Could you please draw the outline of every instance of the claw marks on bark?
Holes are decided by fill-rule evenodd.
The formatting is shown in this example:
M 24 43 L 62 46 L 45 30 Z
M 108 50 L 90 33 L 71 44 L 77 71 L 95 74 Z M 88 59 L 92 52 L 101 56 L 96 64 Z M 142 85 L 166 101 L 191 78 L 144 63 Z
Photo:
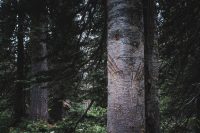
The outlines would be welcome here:
M 108 68 L 108 72 L 113 76 L 111 77 L 115 77 L 117 73 L 117 75 L 122 75 L 122 70 L 119 69 L 116 63 L 112 57 L 108 54 L 108 62 L 107 60 L 108 63 L 107 64 Z
M 143 79 L 143 66 L 141 62 L 139 63 L 141 64 L 139 64 L 137 69 L 136 72 L 132 69 L 131 72 L 131 86 L 133 86 L 133 84 L 135 81 L 139 81 Z M 135 74 L 134 75 L 134 73 L 135 73 Z
M 144 90 L 144 86 L 141 84 L 143 84 L 144 76 L 144 67 L 143 63 L 139 65 L 141 66 L 138 67 L 138 72 L 137 70 L 134 80 L 138 81 L 139 86 L 138 84 L 139 88 L 137 88 L 138 90 L 137 89 L 138 95 L 145 95 L 143 94 L 144 92 L 143 88 Z
M 137 69 L 136 72 L 133 70 L 131 72 L 131 87 L 137 91 L 138 95 L 142 95 L 143 91 L 144 90 L 140 88 L 142 87 L 140 87 L 139 88 L 135 86 L 140 86 L 140 85 L 144 77 L 143 76 L 144 72 L 144 68 L 143 63 L 139 62 L 141 63 L 139 64 Z M 139 84 L 137 85 L 134 84 Z
M 143 79 L 143 70 L 144 72 L 143 67 L 144 67 L 141 62 L 140 63 L 137 69 L 135 76 L 134 75 L 133 81 L 139 81 Z

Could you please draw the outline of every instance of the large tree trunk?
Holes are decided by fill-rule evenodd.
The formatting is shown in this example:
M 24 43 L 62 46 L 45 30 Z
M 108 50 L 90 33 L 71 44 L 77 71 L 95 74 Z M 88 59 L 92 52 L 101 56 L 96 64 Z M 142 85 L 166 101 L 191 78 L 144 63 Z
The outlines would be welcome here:
M 107 44 L 108 60 L 107 64 L 108 74 L 108 110 L 107 114 L 108 122 L 108 133 L 143 133 L 145 129 L 145 115 L 144 92 L 144 65 L 143 26 L 143 8 L 141 0 L 108 0 L 107 4 L 108 16 L 108 37 Z
M 24 80 L 24 50 L 23 37 L 24 39 L 23 26 L 24 17 L 20 12 L 18 15 L 18 29 L 17 38 L 18 42 L 17 47 L 17 80 L 15 92 L 14 99 L 14 110 L 15 114 L 14 115 L 16 124 L 17 123 L 21 120 L 21 117 L 25 116 L 25 93 L 23 89 L 24 87 L 22 80 Z
M 160 132 L 159 121 L 159 115 L 158 96 L 158 86 L 157 88 L 158 74 L 159 66 L 157 53 L 156 47 L 154 42 L 156 42 L 154 37 L 155 33 L 154 34 L 155 24 L 155 12 L 154 14 L 155 9 L 155 5 L 154 0 L 144 0 L 144 25 L 145 45 L 145 106 L 146 128 L 146 133 L 158 133 Z
M 37 80 L 33 82 L 31 89 L 31 103 L 30 108 L 31 118 L 34 120 L 47 120 L 48 118 L 48 97 L 47 82 L 43 80 L 44 75 L 42 74 L 44 73 L 48 70 L 47 57 L 46 59 L 47 51 L 46 45 L 47 31 L 47 24 L 46 26 L 43 19 L 41 20 L 36 21 L 38 22 L 33 21 L 32 23 L 31 40 L 32 44 L 31 45 L 32 67 L 32 71 L 33 79 L 35 79 Z

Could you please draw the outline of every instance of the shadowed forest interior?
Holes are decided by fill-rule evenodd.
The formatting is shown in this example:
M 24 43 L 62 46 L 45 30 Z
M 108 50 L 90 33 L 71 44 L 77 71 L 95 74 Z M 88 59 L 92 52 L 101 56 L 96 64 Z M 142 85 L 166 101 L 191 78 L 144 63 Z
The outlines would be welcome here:
M 0 133 L 200 133 L 200 0 L 0 0 Z

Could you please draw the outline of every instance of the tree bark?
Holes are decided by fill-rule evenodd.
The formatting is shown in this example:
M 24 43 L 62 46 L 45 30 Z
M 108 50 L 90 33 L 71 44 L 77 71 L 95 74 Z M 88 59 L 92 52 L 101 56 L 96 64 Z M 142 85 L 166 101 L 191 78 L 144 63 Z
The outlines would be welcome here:
M 158 74 L 159 66 L 157 53 L 156 47 L 154 42 L 156 42 L 155 39 L 154 35 L 155 35 L 154 31 L 155 27 L 155 5 L 154 0 L 144 0 L 144 25 L 145 45 L 145 106 L 146 126 L 146 133 L 158 133 L 160 132 L 159 121 L 159 114 L 158 95 L 158 86 L 157 88 Z
M 23 40 L 24 36 L 23 31 L 23 25 L 24 17 L 20 12 L 18 15 L 18 29 L 17 38 L 18 42 L 17 47 L 17 80 L 15 93 L 14 98 L 14 112 L 15 122 L 18 123 L 21 119 L 21 117 L 25 116 L 25 93 L 23 89 L 24 89 L 22 80 L 24 80 L 24 45 Z
M 51 109 L 49 112 L 49 116 L 52 121 L 55 122 L 62 120 L 64 111 L 63 112 L 63 107 L 64 93 L 63 94 L 64 90 L 61 86 L 57 85 L 59 86 L 54 86 L 54 90 L 51 92 L 50 92 L 52 96 L 51 95 L 52 99 L 51 104 L 50 110 Z M 60 83 L 59 81 L 58 85 Z
M 46 43 L 47 35 L 47 26 L 44 22 L 44 18 L 42 19 L 37 21 L 33 21 L 32 23 L 31 40 L 31 59 L 32 63 L 31 64 L 33 79 L 36 79 L 36 81 L 34 81 L 31 87 L 31 101 L 30 108 L 31 118 L 34 120 L 45 120 L 45 122 L 48 118 L 48 97 L 47 82 L 42 80 L 40 80 L 38 79 L 45 75 L 40 74 L 48 71 L 47 58 L 46 59 L 47 53 Z
M 108 129 L 108 133 L 143 133 L 145 129 L 145 122 L 144 85 L 144 55 L 143 22 L 143 8 L 141 0 L 107 0 L 108 20 L 108 32 L 107 47 L 108 57 L 107 61 L 108 77 L 108 110 L 107 114 L 108 124 L 107 122 Z

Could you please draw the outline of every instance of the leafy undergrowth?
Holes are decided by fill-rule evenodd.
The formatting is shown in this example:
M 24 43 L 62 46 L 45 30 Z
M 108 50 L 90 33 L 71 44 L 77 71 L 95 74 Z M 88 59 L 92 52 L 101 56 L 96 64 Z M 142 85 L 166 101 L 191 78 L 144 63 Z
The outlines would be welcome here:
M 81 105 L 79 109 L 75 109 L 68 113 L 68 114 L 63 120 L 53 124 L 50 124 L 46 122 L 40 121 L 35 122 L 24 119 L 17 127 L 9 127 L 10 124 L 12 120 L 11 116 L 11 112 L 8 111 L 0 112 L 0 133 L 74 133 L 74 128 L 75 124 L 80 117 L 83 113 L 85 109 L 81 109 Z M 88 112 L 87 114 L 82 121 L 78 124 L 76 128 L 75 133 L 106 133 L 106 126 L 105 128 L 106 122 L 106 109 L 100 107 L 96 107 L 95 104 Z
M 106 122 L 106 109 L 99 107 L 97 107 L 93 106 L 88 113 L 88 114 L 83 122 L 80 123 L 77 128 L 76 133 L 106 133 L 106 126 L 105 128 Z

